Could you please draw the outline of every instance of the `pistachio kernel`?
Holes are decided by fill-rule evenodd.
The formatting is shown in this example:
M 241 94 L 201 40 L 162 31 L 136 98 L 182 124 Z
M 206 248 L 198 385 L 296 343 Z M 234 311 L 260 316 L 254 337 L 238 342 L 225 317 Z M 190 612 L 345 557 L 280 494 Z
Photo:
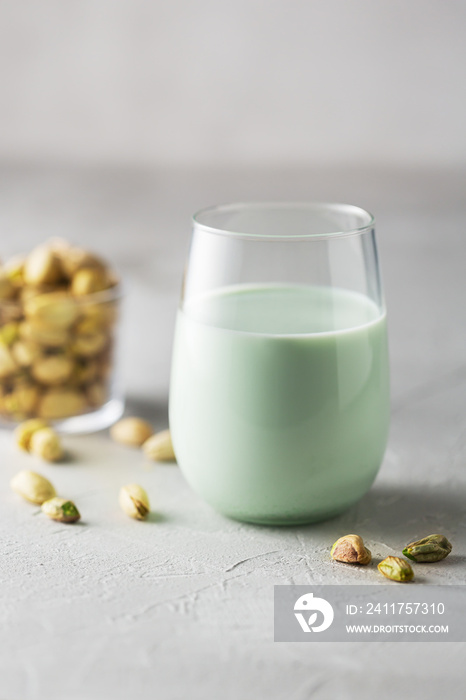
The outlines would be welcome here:
M 394 581 L 401 582 L 408 582 L 414 579 L 414 573 L 410 564 L 406 560 L 399 557 L 389 556 L 378 564 L 378 570 L 386 577 Z

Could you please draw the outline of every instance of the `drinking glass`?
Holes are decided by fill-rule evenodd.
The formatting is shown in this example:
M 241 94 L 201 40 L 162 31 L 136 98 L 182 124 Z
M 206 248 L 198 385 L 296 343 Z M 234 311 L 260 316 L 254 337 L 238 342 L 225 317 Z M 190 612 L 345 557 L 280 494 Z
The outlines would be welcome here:
M 386 316 L 378 262 L 373 215 L 358 207 L 344 204 L 307 203 L 247 203 L 206 208 L 195 215 L 189 258 L 185 273 L 175 335 L 170 392 L 170 424 L 175 452 L 182 472 L 193 489 L 219 512 L 236 519 L 263 524 L 290 524 L 311 522 L 334 516 L 358 501 L 369 490 L 383 459 L 389 424 L 389 381 Z

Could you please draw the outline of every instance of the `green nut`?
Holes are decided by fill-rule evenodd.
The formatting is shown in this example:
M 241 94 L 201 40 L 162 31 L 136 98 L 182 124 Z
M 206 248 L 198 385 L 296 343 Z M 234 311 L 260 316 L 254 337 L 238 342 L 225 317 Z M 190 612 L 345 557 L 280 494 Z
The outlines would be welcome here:
M 44 502 L 41 507 L 42 511 L 50 518 L 57 521 L 65 523 L 73 523 L 80 519 L 80 513 L 73 502 L 62 498 L 55 497 Z
M 403 554 L 410 559 L 419 563 L 430 563 L 439 561 L 445 558 L 452 551 L 452 546 L 445 536 L 438 534 L 433 534 L 409 544 L 403 550 Z
M 408 582 L 414 579 L 414 573 L 410 564 L 405 560 L 399 557 L 388 556 L 378 564 L 378 570 L 386 577 L 394 581 L 401 582 Z

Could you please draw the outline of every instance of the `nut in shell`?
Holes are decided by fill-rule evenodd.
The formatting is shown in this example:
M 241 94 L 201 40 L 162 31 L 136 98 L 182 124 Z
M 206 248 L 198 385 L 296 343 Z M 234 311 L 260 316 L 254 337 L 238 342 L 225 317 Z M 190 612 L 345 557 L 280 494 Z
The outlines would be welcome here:
M 34 412 L 38 402 L 40 394 L 39 389 L 36 385 L 25 379 L 19 379 L 14 382 L 12 391 L 4 396 L 3 402 L 4 408 L 8 413 L 21 419 Z
M 29 451 L 30 447 L 30 443 L 33 433 L 44 428 L 48 427 L 47 423 L 43 420 L 39 419 L 30 419 L 17 426 L 14 433 L 16 443 L 22 450 Z
M 18 366 L 15 361 L 11 352 L 11 350 L 8 346 L 1 342 L 0 343 L 0 379 L 4 379 L 13 375 L 18 371 Z
M 97 332 L 90 335 L 78 335 L 75 339 L 71 347 L 72 352 L 79 357 L 91 357 L 101 352 L 107 343 L 107 337 L 105 333 L 101 332 Z
M 10 321 L 2 326 L 0 329 L 0 341 L 4 343 L 5 345 L 10 346 L 17 340 L 19 333 L 19 326 L 18 322 L 14 321 Z
M 11 351 L 13 358 L 20 367 L 30 367 L 41 355 L 41 346 L 33 341 L 25 340 L 19 340 L 13 344 Z
M 92 267 L 94 268 L 80 268 L 73 276 L 71 284 L 71 291 L 76 296 L 83 296 L 92 294 L 106 289 L 111 286 L 111 281 L 105 268 Z
M 140 520 L 144 520 L 147 516 L 150 510 L 149 498 L 145 490 L 137 484 L 129 484 L 120 488 L 119 499 L 119 503 L 123 511 L 130 517 Z
M 35 472 L 27 470 L 23 470 L 17 474 L 10 482 L 11 489 L 30 502 L 40 505 L 44 502 L 54 497 L 56 494 L 54 487 L 45 477 Z
M 386 577 L 394 581 L 401 582 L 407 582 L 412 581 L 414 577 L 414 573 L 410 564 L 406 560 L 399 557 L 389 556 L 378 564 L 378 570 Z
M 58 291 L 48 294 L 44 294 L 36 296 L 26 301 L 25 306 L 25 314 L 28 319 L 40 324 L 50 327 L 64 329 L 68 328 L 73 324 L 77 317 L 79 312 L 76 302 L 67 293 Z
M 102 406 L 107 399 L 107 395 L 108 393 L 105 384 L 96 382 L 87 387 L 86 394 L 89 404 L 94 407 Z
M 12 284 L 16 287 L 21 287 L 24 281 L 23 276 L 24 266 L 25 260 L 24 256 L 15 256 L 8 261 L 5 266 L 5 271 L 8 278 Z
M 28 255 L 24 264 L 23 273 L 24 282 L 29 285 L 56 284 L 63 278 L 63 269 L 61 265 L 60 260 L 56 253 L 49 247 L 43 245 L 36 248 Z
M 64 456 L 64 451 L 59 437 L 52 428 L 47 427 L 34 431 L 30 439 L 29 448 L 30 452 L 36 455 L 45 461 L 54 462 L 60 461 Z
M 46 385 L 57 385 L 66 382 L 70 377 L 73 371 L 74 365 L 72 359 L 62 354 L 57 354 L 48 356 L 40 357 L 33 365 L 31 369 L 31 373 L 34 379 L 39 382 Z
M 114 424 L 110 430 L 111 437 L 117 442 L 129 446 L 140 447 L 153 434 L 153 430 L 150 424 L 141 418 L 135 417 L 126 417 Z
M 69 500 L 57 497 L 51 499 L 44 502 L 41 508 L 44 513 L 50 518 L 57 521 L 65 523 L 74 523 L 80 519 L 80 513 L 73 502 Z
M 82 413 L 85 408 L 86 403 L 84 394 L 77 390 L 65 388 L 59 388 L 55 389 L 51 389 L 45 392 L 39 401 L 38 408 L 38 413 L 41 418 L 46 419 L 59 419 L 64 418 Z
M 165 430 L 155 434 L 150 437 L 143 443 L 142 448 L 145 455 L 149 458 L 156 461 L 175 461 L 176 457 L 174 452 L 171 438 L 171 434 L 169 430 Z
M 97 256 L 84 249 L 74 246 L 66 245 L 62 245 L 59 247 L 55 246 L 55 250 L 60 259 L 62 266 L 68 277 L 72 278 L 72 277 L 80 268 L 102 268 L 106 266 L 101 259 Z
M 67 329 L 52 327 L 40 322 L 31 320 L 22 322 L 19 330 L 20 336 L 23 340 L 33 342 L 47 348 L 61 348 L 68 342 L 68 334 Z
M 332 558 L 338 561 L 346 563 L 365 565 L 369 564 L 371 560 L 371 552 L 364 546 L 364 542 L 360 536 L 352 534 L 348 534 L 338 539 L 334 544 L 331 551 Z
M 0 271 L 0 300 L 7 300 L 11 299 L 15 296 L 16 292 L 16 287 L 9 278 L 6 270 L 2 269 Z

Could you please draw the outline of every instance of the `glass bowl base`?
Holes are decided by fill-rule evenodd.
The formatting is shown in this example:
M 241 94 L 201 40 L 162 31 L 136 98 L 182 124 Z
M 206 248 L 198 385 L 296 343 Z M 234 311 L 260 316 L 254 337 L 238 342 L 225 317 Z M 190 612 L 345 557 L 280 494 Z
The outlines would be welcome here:
M 83 434 L 96 432 L 107 428 L 114 424 L 122 415 L 124 410 L 124 400 L 121 398 L 113 398 L 100 407 L 93 411 L 59 420 L 52 420 L 48 421 L 54 428 L 58 432 L 62 434 Z M 14 429 L 19 423 L 2 419 L 0 420 L 0 428 L 9 429 Z

